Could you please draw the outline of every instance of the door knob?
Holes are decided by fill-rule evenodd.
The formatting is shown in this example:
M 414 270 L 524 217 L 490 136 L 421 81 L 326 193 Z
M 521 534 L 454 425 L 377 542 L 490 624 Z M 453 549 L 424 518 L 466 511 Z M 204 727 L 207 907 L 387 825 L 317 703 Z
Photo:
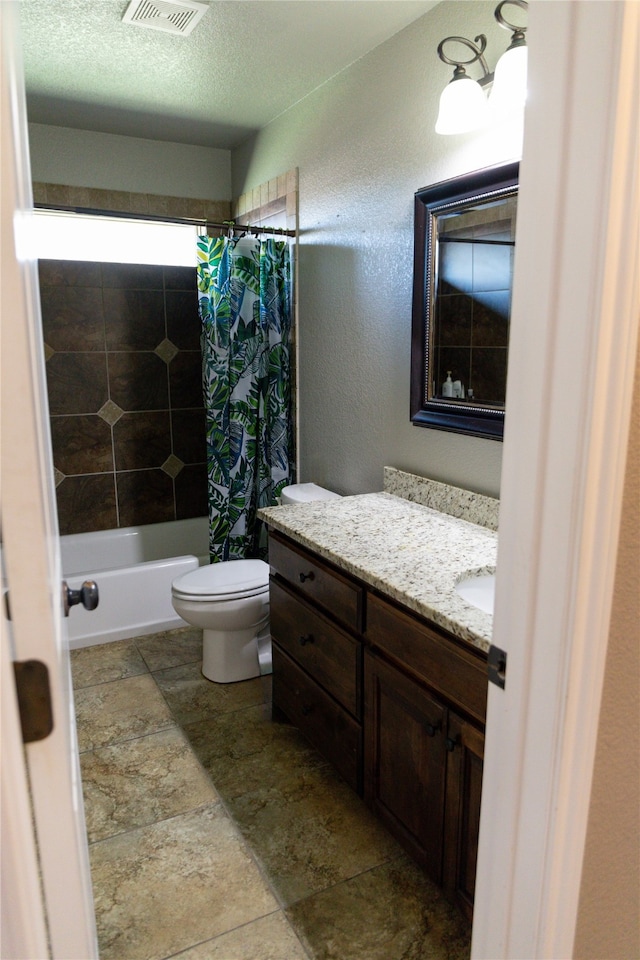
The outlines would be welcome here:
M 78 604 L 82 604 L 85 609 L 92 611 L 98 606 L 99 600 L 99 593 L 97 584 L 93 581 L 85 580 L 80 589 L 73 589 L 69 587 L 65 580 L 62 584 L 62 594 L 64 615 L 68 616 L 71 607 Z

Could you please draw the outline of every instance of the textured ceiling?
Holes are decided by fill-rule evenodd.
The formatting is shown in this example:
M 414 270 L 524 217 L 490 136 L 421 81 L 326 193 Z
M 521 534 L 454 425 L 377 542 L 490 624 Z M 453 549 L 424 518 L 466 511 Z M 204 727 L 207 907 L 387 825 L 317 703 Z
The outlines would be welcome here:
M 207 13 L 190 36 L 180 37 L 121 22 L 129 0 L 21 0 L 21 26 L 29 119 L 34 122 L 223 148 L 232 148 L 330 78 L 436 5 L 435 0 L 211 0 Z

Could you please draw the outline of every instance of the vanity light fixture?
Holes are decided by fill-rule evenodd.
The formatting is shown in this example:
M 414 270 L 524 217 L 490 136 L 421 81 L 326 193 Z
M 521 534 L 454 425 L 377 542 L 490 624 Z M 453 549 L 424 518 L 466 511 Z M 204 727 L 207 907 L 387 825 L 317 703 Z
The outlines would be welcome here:
M 485 125 L 492 119 L 502 119 L 523 108 L 526 97 L 527 64 L 526 27 L 512 24 L 503 15 L 503 8 L 509 3 L 527 11 L 528 0 L 501 0 L 493 13 L 500 26 L 512 32 L 511 44 L 498 60 L 494 73 L 490 73 L 484 54 L 487 42 L 485 34 L 475 36 L 475 42 L 459 36 L 450 36 L 442 40 L 437 49 L 438 55 L 443 62 L 455 67 L 453 77 L 441 94 L 439 112 L 435 128 L 438 134 L 453 134 L 469 132 Z M 455 42 L 465 45 L 474 54 L 469 60 L 450 59 L 444 52 L 444 44 Z M 474 80 L 466 74 L 465 66 L 479 62 L 484 74 L 479 80 Z M 490 85 L 491 89 L 488 99 L 484 89 Z

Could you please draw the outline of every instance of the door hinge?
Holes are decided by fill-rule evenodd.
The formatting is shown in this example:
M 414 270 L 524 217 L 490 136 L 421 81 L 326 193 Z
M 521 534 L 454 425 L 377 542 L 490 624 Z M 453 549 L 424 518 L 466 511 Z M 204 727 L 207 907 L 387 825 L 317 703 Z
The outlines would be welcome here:
M 26 660 L 13 663 L 23 742 L 28 743 L 44 739 L 52 732 L 54 725 L 48 667 L 40 660 Z
M 489 648 L 488 655 L 488 680 L 503 689 L 505 688 L 506 674 L 507 653 L 496 646 L 492 644 Z

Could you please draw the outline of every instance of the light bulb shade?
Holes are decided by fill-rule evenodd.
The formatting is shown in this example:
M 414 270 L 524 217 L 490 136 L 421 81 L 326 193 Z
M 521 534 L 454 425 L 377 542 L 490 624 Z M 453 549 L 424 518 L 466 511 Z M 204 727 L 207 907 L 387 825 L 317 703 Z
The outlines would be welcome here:
M 496 65 L 493 85 L 489 99 L 489 106 L 493 119 L 499 120 L 523 109 L 525 103 L 527 91 L 527 48 L 525 44 L 508 48 L 501 57 Z
M 464 76 L 453 80 L 446 86 L 441 95 L 438 117 L 435 128 L 437 133 L 446 135 L 462 133 L 476 129 L 484 124 L 488 118 L 488 110 L 487 101 L 480 85 L 469 77 Z

